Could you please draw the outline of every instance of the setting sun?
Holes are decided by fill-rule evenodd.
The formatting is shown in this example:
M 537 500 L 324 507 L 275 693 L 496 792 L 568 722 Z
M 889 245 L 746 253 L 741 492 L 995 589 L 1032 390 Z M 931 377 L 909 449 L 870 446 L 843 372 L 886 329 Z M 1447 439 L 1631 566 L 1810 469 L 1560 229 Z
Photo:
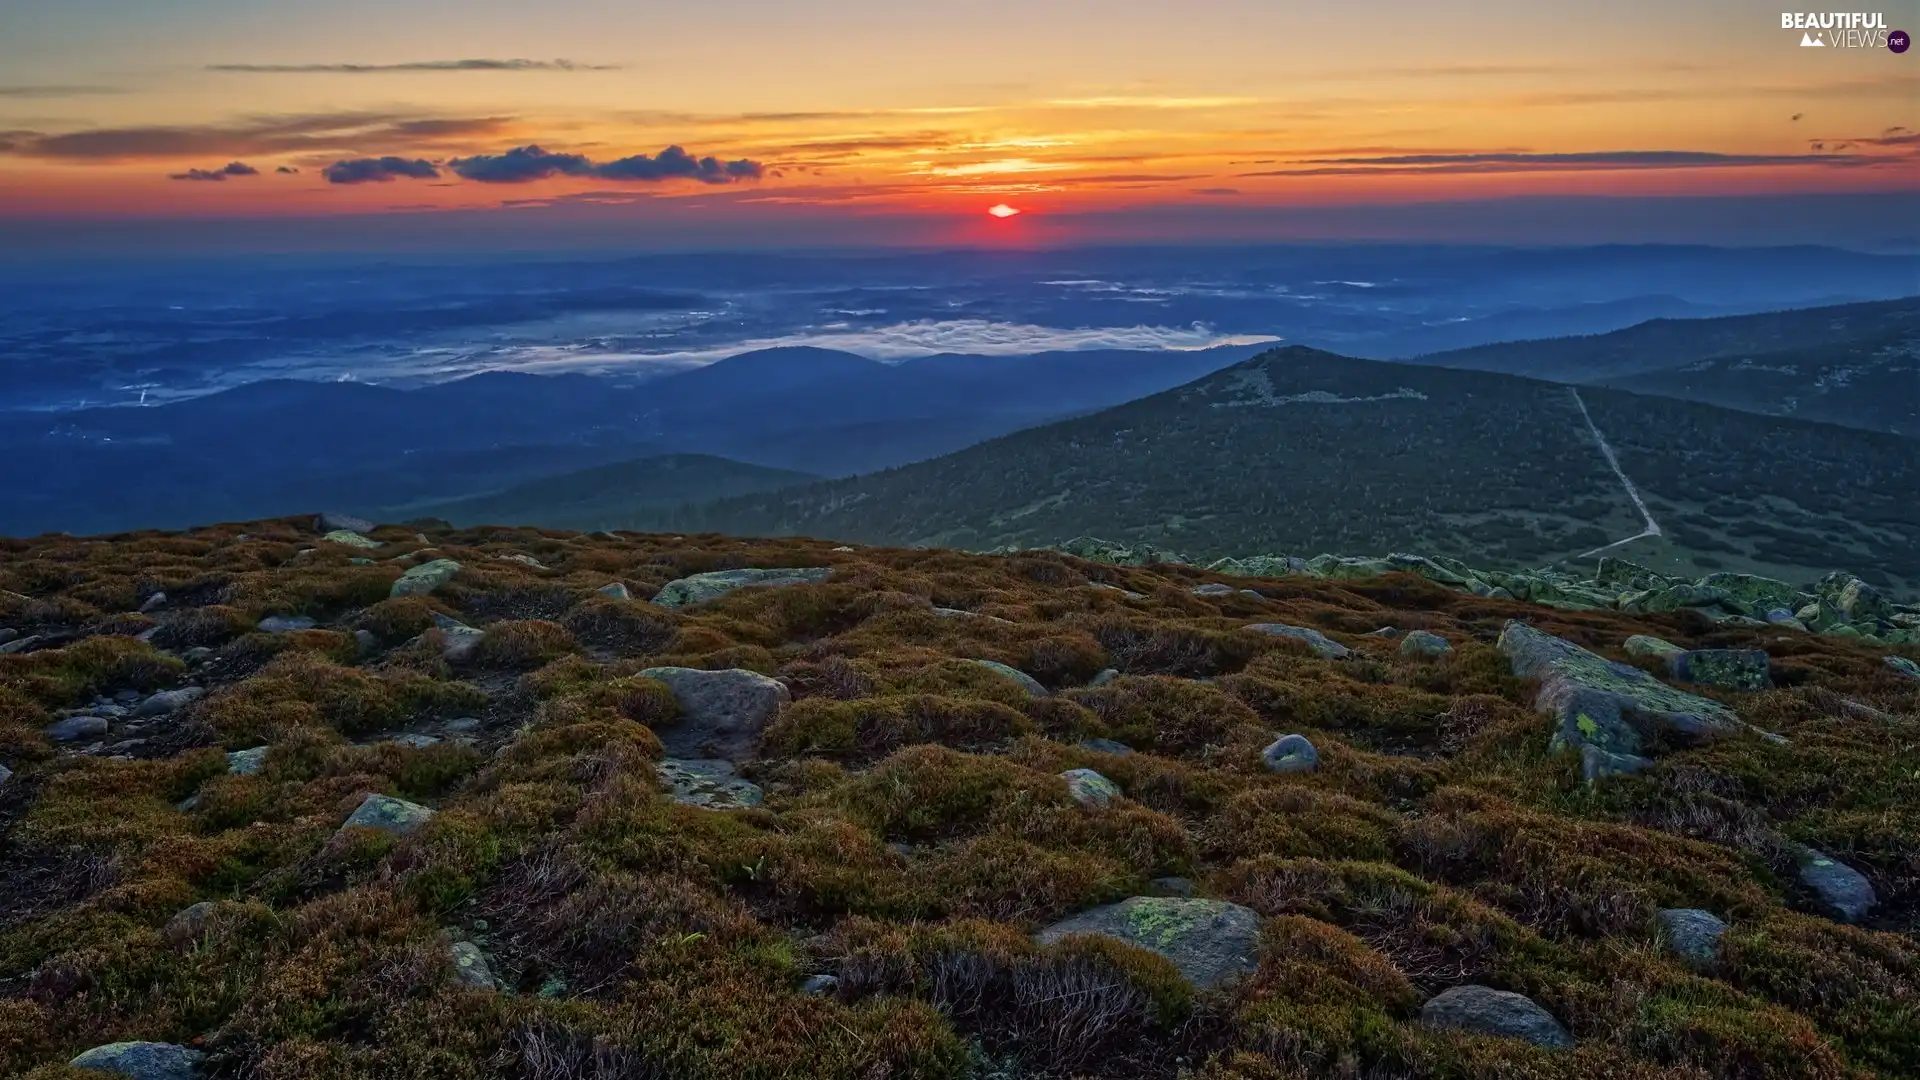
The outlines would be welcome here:
M 1002 219 L 1011 217 L 1022 213 L 1019 209 L 1010 206 L 1006 204 L 1002 203 L 989 208 L 987 212 L 991 215 Z

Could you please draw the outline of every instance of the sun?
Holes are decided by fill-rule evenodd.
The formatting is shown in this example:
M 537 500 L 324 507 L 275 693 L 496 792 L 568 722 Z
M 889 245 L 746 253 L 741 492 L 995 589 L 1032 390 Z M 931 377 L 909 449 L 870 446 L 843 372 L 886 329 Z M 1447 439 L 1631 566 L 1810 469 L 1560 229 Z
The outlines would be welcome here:
M 1003 203 L 994 205 L 988 209 L 987 213 L 995 217 L 1004 219 L 1020 214 L 1021 210 Z

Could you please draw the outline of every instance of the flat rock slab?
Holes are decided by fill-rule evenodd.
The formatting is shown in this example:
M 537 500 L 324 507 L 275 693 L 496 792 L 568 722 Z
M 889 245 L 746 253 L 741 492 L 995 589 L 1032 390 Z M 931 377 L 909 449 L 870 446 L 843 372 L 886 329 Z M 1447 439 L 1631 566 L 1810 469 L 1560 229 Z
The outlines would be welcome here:
M 1571 1047 L 1575 1042 L 1556 1019 L 1542 1007 L 1523 995 L 1476 985 L 1468 985 L 1448 989 L 1430 999 L 1422 1008 L 1420 1021 L 1431 1026 L 1464 1031 L 1476 1034 L 1516 1038 L 1541 1047 L 1559 1049 Z
M 198 1075 L 198 1065 L 203 1057 L 202 1053 L 174 1044 L 151 1042 L 122 1042 L 103 1045 L 85 1051 L 70 1061 L 71 1067 L 115 1074 L 135 1080 L 194 1080 Z
M 1401 641 L 1399 652 L 1402 657 L 1412 659 L 1433 659 L 1453 653 L 1453 647 L 1443 636 L 1424 630 L 1414 630 L 1407 633 Z
M 399 597 L 432 593 L 450 581 L 461 569 L 461 564 L 451 559 L 437 558 L 408 569 L 392 584 L 389 597 Z
M 639 676 L 658 680 L 671 690 L 682 712 L 679 721 L 656 730 L 670 756 L 682 758 L 721 758 L 735 762 L 749 761 L 756 755 L 761 733 L 791 697 L 784 683 L 745 669 L 714 671 L 677 667 L 662 667 L 642 670 Z
M 257 627 L 259 631 L 270 633 L 285 633 L 313 629 L 317 624 L 317 620 L 307 616 L 293 616 L 275 615 L 265 617 L 258 622 Z
M 343 824 L 342 829 L 353 827 L 369 828 L 397 836 L 409 835 L 424 826 L 435 813 L 432 809 L 402 800 L 378 794 L 368 796 Z
M 1261 920 L 1254 910 L 1224 901 L 1167 897 L 1134 897 L 1118 903 L 1091 909 L 1045 928 L 1037 937 L 1042 944 L 1051 944 L 1071 935 L 1094 935 L 1110 937 L 1158 954 L 1171 962 L 1197 988 L 1206 989 L 1257 970 Z
M 732 762 L 709 759 L 664 759 L 655 766 L 658 774 L 667 785 L 669 797 L 681 804 L 717 810 L 757 807 L 763 804 L 763 791 L 759 786 L 738 777 Z
M 1678 680 L 1734 690 L 1757 691 L 1768 689 L 1771 685 L 1770 658 L 1765 651 L 1754 649 L 1703 649 L 1681 651 L 1667 656 L 1670 674 Z
M 383 546 L 382 542 L 370 538 L 353 531 L 345 530 L 334 530 L 328 532 L 322 537 L 323 541 L 345 546 L 363 549 L 375 549 Z
M 1625 640 L 1624 649 L 1629 655 L 1643 657 L 1662 657 L 1680 654 L 1686 651 L 1681 647 L 1658 637 L 1635 634 Z
M 1122 794 L 1114 782 L 1092 769 L 1076 768 L 1064 772 L 1060 775 L 1067 781 L 1069 795 L 1083 806 L 1091 808 L 1105 807 Z
M 1504 628 L 1497 646 L 1508 658 L 1515 676 L 1539 680 L 1536 708 L 1558 719 L 1551 745 L 1581 751 L 1586 778 L 1635 771 L 1646 763 L 1641 751 L 1647 738 L 1660 733 L 1693 743 L 1741 729 L 1735 713 L 1718 702 L 1668 686 L 1639 668 L 1609 660 L 1579 646 L 1512 620 Z
M 653 598 L 653 603 L 660 606 L 674 608 L 707 602 L 742 588 L 753 587 L 774 587 L 821 583 L 829 579 L 834 571 L 830 566 L 809 568 L 772 568 L 717 571 L 693 575 L 667 583 Z
M 1815 893 L 1831 915 L 1841 922 L 1856 922 L 1879 903 L 1877 895 L 1866 877 L 1852 868 L 1815 849 L 1802 847 L 1798 854 L 1798 875 L 1802 884 Z
M 1017 683 L 1032 697 L 1047 697 L 1049 692 L 1044 685 L 1030 675 L 1006 664 L 986 659 L 970 658 L 965 662 L 983 667 Z
M 1709 962 L 1719 957 L 1721 939 L 1728 928 L 1727 924 L 1711 913 L 1700 909 L 1661 909 L 1656 916 L 1668 944 L 1676 954 L 1689 961 L 1697 963 Z
M 1340 659 L 1349 655 L 1350 650 L 1345 646 L 1332 640 L 1316 629 L 1281 624 L 1263 623 L 1247 625 L 1246 629 L 1269 635 L 1289 637 L 1305 642 L 1311 651 L 1322 658 L 1331 659 Z

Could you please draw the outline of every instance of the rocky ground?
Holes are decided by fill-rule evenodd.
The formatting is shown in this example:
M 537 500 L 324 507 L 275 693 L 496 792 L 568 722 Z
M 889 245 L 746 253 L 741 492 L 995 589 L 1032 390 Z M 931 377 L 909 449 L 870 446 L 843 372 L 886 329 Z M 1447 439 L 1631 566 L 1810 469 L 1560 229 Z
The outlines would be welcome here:
M 1176 1077 L 1861 1078 L 1920 1072 L 1920 680 L 1912 612 L 1841 575 L 1804 590 L 1759 579 L 1677 583 L 1613 562 L 1594 579 L 1479 574 L 1443 560 L 1243 560 L 1202 568 L 1107 547 L 986 555 L 740 539 L 373 524 L 330 515 L 163 534 L 0 541 L 0 1071 L 37 1077 L 306 1078 Z

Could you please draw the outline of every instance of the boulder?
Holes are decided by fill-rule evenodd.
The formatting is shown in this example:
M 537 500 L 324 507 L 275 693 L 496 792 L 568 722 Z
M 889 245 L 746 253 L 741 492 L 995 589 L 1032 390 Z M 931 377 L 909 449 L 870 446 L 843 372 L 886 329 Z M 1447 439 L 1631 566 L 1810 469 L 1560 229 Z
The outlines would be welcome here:
M 1108 668 L 1100 671 L 1087 683 L 1087 688 L 1098 688 L 1104 686 L 1121 676 L 1117 669 Z
M 1144 543 L 1128 546 L 1081 535 L 1056 546 L 1055 550 L 1091 561 L 1115 565 L 1142 566 L 1164 564 L 1185 564 L 1191 562 L 1185 556 Z
M 653 603 L 660 606 L 674 608 L 707 602 L 742 588 L 753 587 L 774 587 L 821 583 L 828 580 L 834 571 L 830 566 L 809 568 L 739 569 L 698 574 L 669 582 L 653 597 Z
M 1599 561 L 1593 581 L 1598 585 L 1619 587 L 1623 589 L 1637 592 L 1653 590 L 1680 583 L 1679 579 L 1664 575 L 1642 565 L 1614 557 L 1604 557 Z
M 1124 743 L 1106 738 L 1091 738 L 1082 741 L 1079 745 L 1085 749 L 1120 756 L 1125 756 L 1133 754 L 1134 750 Z
M 416 831 L 426 824 L 435 813 L 432 809 L 402 800 L 379 794 L 369 794 L 344 822 L 342 828 L 369 828 L 397 836 L 406 836 Z
M 1575 1042 L 1556 1019 L 1542 1007 L 1523 995 L 1476 985 L 1465 985 L 1445 990 L 1427 1001 L 1420 1013 L 1421 1022 L 1430 1026 L 1459 1030 L 1475 1034 L 1516 1038 L 1544 1048 L 1561 1049 L 1572 1047 Z
M 4 790 L 8 782 L 13 775 L 13 771 L 0 763 L 0 790 Z
M 1681 647 L 1658 637 L 1635 634 L 1626 639 L 1624 649 L 1630 655 L 1638 657 L 1665 657 L 1679 654 L 1686 651 Z
M 163 591 L 157 591 L 151 595 L 147 597 L 137 609 L 142 614 L 150 613 L 164 607 L 168 601 L 167 594 Z
M 1797 855 L 1799 881 L 1817 896 L 1830 915 L 1843 922 L 1856 922 L 1878 903 L 1877 895 L 1866 877 L 1852 868 L 1810 847 L 1802 847 Z
M 1795 609 L 1809 601 L 1805 591 L 1784 581 L 1748 574 L 1723 572 L 1711 574 L 1700 580 L 1699 585 L 1722 590 L 1739 609 L 1750 614 L 1760 614 L 1775 609 Z
M 1715 960 L 1720 954 L 1721 939 L 1727 929 L 1727 925 L 1711 913 L 1700 909 L 1661 909 L 1656 916 L 1666 942 L 1676 954 L 1693 963 L 1703 963 Z
M 205 693 L 204 688 L 197 686 L 189 686 L 173 690 L 156 693 L 142 701 L 133 709 L 134 717 L 148 717 L 170 714 L 200 699 Z
M 217 909 L 217 905 L 211 901 L 200 901 L 174 914 L 162 928 L 162 937 L 177 947 L 198 942 L 206 936 L 208 921 Z
M 1536 708 L 1556 718 L 1552 747 L 1581 751 L 1586 778 L 1638 770 L 1646 762 L 1640 753 L 1649 735 L 1661 734 L 1694 743 L 1740 730 L 1741 724 L 1731 710 L 1720 703 L 1670 687 L 1639 668 L 1613 661 L 1515 620 L 1507 623 L 1497 644 L 1517 677 L 1539 680 Z
M 1920 680 L 1920 665 L 1908 658 L 1901 656 L 1889 655 L 1884 658 L 1884 664 L 1895 672 L 1910 679 Z
M 733 763 L 725 760 L 705 759 L 682 760 L 669 758 L 656 763 L 656 771 L 666 786 L 669 797 L 680 804 L 716 810 L 734 809 L 760 806 L 763 802 L 763 792 L 759 786 L 737 777 Z
M 1340 659 L 1348 656 L 1350 651 L 1343 645 L 1328 638 L 1316 629 L 1273 623 L 1249 624 L 1245 629 L 1274 636 L 1290 637 L 1304 642 L 1314 654 L 1327 659 Z
M 1082 806 L 1090 808 L 1105 807 L 1122 794 L 1118 786 L 1095 770 L 1084 768 L 1066 770 L 1061 775 L 1067 782 L 1069 795 Z
M 461 564 L 451 559 L 437 558 L 408 569 L 393 584 L 390 591 L 390 597 L 399 597 L 430 594 L 449 582 L 461 569 Z
M 822 996 L 833 992 L 840 982 L 836 975 L 822 973 L 810 976 L 802 983 L 801 993 L 812 996 Z
M 1026 673 L 1003 663 L 991 660 L 972 658 L 965 662 L 983 667 L 1016 683 L 1031 697 L 1046 697 L 1049 692 L 1044 685 Z
M 1824 577 L 1813 587 L 1824 613 L 1838 620 L 1853 624 L 1884 621 L 1893 613 L 1892 606 L 1875 588 L 1858 578 L 1843 572 L 1833 572 Z
M 262 771 L 265 759 L 270 747 L 262 746 L 227 753 L 228 774 L 237 775 L 255 775 Z
M 1037 937 L 1044 944 L 1051 944 L 1071 935 L 1103 935 L 1144 949 L 1168 959 L 1196 988 L 1207 989 L 1257 970 L 1261 920 L 1254 910 L 1224 901 L 1170 897 L 1137 897 L 1092 909 L 1046 927 Z
M 485 955 L 477 945 L 468 941 L 455 941 L 449 945 L 449 957 L 453 965 L 455 981 L 465 987 L 478 990 L 493 991 L 499 988 L 497 980 L 491 971 Z
M 315 521 L 315 529 L 323 533 L 342 531 L 359 534 L 369 533 L 376 527 L 374 523 L 354 516 L 336 512 L 326 512 L 318 515 Z
M 1765 690 L 1771 686 L 1770 659 L 1765 651 L 1753 649 L 1702 649 L 1683 651 L 1666 657 L 1670 673 L 1679 680 L 1728 689 L 1751 691 Z
M 1453 647 L 1443 636 L 1424 630 L 1414 630 L 1409 632 L 1402 638 L 1399 653 L 1403 658 L 1416 659 L 1435 659 L 1453 653 Z
M 71 1059 L 69 1064 L 75 1068 L 116 1074 L 134 1080 L 194 1080 L 199 1074 L 198 1066 L 204 1055 L 199 1052 L 176 1044 L 152 1042 L 121 1042 L 94 1047 Z
M 110 726 L 109 721 L 103 717 L 90 715 L 78 715 L 65 718 L 45 728 L 44 733 L 48 739 L 63 742 L 72 742 L 100 738 L 107 734 Z
M 307 616 L 293 616 L 275 615 L 262 618 L 256 626 L 259 631 L 270 633 L 284 633 L 313 629 L 317 624 L 316 620 Z
M 1232 595 L 1237 591 L 1235 587 L 1224 583 L 1208 583 L 1193 587 L 1190 591 L 1194 596 L 1209 597 Z
M 486 632 L 436 612 L 433 616 L 435 628 L 442 632 L 442 657 L 449 662 L 460 662 L 469 658 L 485 638 Z
M 1307 738 L 1297 733 L 1282 736 L 1263 750 L 1263 760 L 1268 770 L 1277 773 L 1311 772 L 1317 769 L 1319 759 L 1317 750 Z
M 374 549 L 383 546 L 382 542 L 370 538 L 353 531 L 343 530 L 333 530 L 324 534 L 321 540 L 339 545 L 362 549 Z
M 657 731 L 670 756 L 691 759 L 716 757 L 739 763 L 755 757 L 761 733 L 791 697 L 787 687 L 778 681 L 745 669 L 714 671 L 677 667 L 647 668 L 638 674 L 665 684 L 672 692 L 680 708 L 681 718 Z
M 15 637 L 0 644 L 0 655 L 9 655 L 24 652 L 38 645 L 43 638 L 39 635 L 29 635 L 22 637 Z
M 595 589 L 597 595 L 618 600 L 631 600 L 631 594 L 624 582 L 613 582 Z

